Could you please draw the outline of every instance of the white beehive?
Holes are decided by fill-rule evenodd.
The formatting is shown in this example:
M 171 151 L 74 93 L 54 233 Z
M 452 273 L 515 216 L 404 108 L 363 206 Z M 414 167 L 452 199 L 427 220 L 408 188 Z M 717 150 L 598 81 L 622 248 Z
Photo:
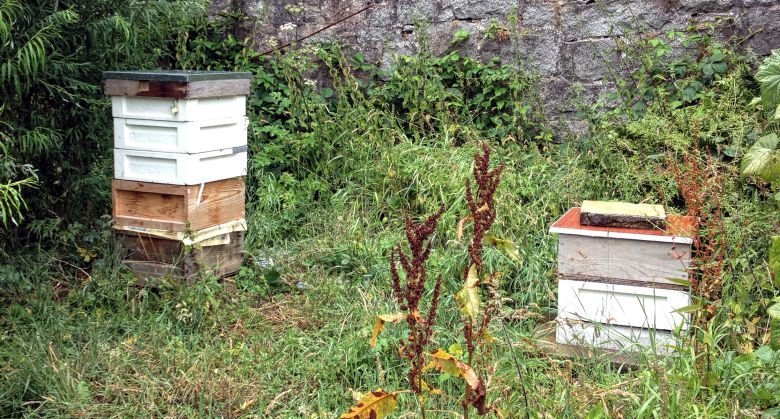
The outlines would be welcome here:
M 247 168 L 247 132 L 246 103 L 251 84 L 252 73 L 201 71 L 120 71 L 104 73 L 105 93 L 111 97 L 114 120 L 114 147 L 115 178 L 112 183 L 113 217 L 117 240 L 124 252 L 123 261 L 139 278 L 175 277 L 196 280 L 202 269 L 211 269 L 218 277 L 234 274 L 243 263 L 245 192 L 244 176 Z
M 556 342 L 568 344 L 584 344 L 607 349 L 619 349 L 634 344 L 645 346 L 659 342 L 667 347 L 673 340 L 672 330 L 688 328 L 689 315 L 678 312 L 692 303 L 686 284 L 692 249 L 692 217 L 668 216 L 664 230 L 589 226 L 581 225 L 579 208 L 573 208 L 552 225 L 550 231 L 559 234 L 558 263 L 559 280 L 558 289 L 558 308 Z
M 177 185 L 195 185 L 219 180 L 245 176 L 247 167 L 247 157 L 246 146 L 237 147 L 192 154 L 136 150 L 116 149 L 114 153 L 115 173 L 115 179 Z
M 186 153 L 198 153 L 220 149 L 244 146 L 247 144 L 247 129 L 248 121 L 246 117 L 231 117 L 233 118 L 211 119 L 196 121 L 178 122 L 138 119 L 114 118 L 114 140 L 115 148 L 125 149 L 152 151 Z

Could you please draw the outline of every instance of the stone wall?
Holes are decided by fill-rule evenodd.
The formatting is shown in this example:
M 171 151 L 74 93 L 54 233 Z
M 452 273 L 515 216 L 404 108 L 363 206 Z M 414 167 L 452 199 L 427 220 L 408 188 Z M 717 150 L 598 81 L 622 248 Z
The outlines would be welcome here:
M 552 117 L 571 121 L 574 112 L 573 85 L 581 86 L 580 95 L 589 100 L 610 87 L 615 69 L 626 68 L 620 50 L 627 37 L 652 36 L 695 24 L 714 24 L 720 36 L 739 40 L 742 47 L 761 56 L 780 47 L 780 0 L 449 0 L 387 0 L 383 1 L 357 0 L 215 0 L 213 11 L 223 10 L 231 4 L 257 16 L 256 37 L 261 50 L 270 43 L 287 41 L 305 36 L 371 4 L 371 8 L 310 38 L 317 41 L 340 40 L 354 52 L 361 52 L 371 61 L 386 67 L 392 63 L 396 54 L 413 52 L 416 45 L 415 20 L 422 17 L 427 21 L 432 53 L 440 54 L 454 48 L 485 58 L 497 56 L 510 60 L 519 55 L 522 63 L 541 75 L 546 110 Z M 470 32 L 467 42 L 452 45 L 453 35 L 461 29 Z M 517 42 L 502 41 L 504 29 L 518 34 Z

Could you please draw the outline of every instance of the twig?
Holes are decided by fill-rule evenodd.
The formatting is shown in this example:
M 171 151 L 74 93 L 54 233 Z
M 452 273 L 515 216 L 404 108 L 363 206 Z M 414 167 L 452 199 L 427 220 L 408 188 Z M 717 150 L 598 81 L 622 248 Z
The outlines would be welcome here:
M 290 393 L 293 389 L 294 388 L 291 388 L 284 391 L 273 398 L 269 403 L 264 412 L 265 416 L 269 416 L 273 410 L 276 404 L 278 404 L 286 394 Z
M 374 7 L 374 4 L 369 4 L 361 9 L 319 29 L 303 37 L 299 38 L 294 41 L 289 42 L 278 47 L 260 54 L 262 56 L 281 50 L 288 47 L 294 43 L 297 43 L 305 40 L 319 33 L 337 25 L 365 11 Z
M 58 262 L 69 266 L 75 269 L 76 269 L 86 276 L 87 280 L 92 280 L 92 278 L 90 274 L 84 269 L 76 265 L 66 261 L 58 258 L 54 258 L 54 260 Z

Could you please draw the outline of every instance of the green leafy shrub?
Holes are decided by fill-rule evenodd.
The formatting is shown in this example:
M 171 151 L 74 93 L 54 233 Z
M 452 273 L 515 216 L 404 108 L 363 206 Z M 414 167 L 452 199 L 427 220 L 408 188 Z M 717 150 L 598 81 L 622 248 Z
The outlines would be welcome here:
M 0 65 L 0 94 L 4 99 L 0 115 L 0 202 L 12 204 L 2 207 L 3 220 L 19 220 L 22 215 L 31 222 L 18 226 L 6 225 L 0 231 L 0 253 L 22 248 L 33 241 L 50 248 L 63 243 L 56 240 L 60 231 L 75 223 L 93 227 L 109 207 L 112 145 L 112 127 L 108 100 L 103 96 L 101 72 L 105 70 L 157 68 L 172 65 L 177 31 L 187 28 L 193 18 L 205 14 L 205 2 L 197 0 L 164 1 L 160 0 L 115 2 L 106 0 L 74 2 L 4 0 L 0 6 Z M 37 177 L 37 189 L 30 188 Z M 72 243 L 65 242 L 66 247 L 72 251 Z M 77 246 L 83 238 L 76 238 Z

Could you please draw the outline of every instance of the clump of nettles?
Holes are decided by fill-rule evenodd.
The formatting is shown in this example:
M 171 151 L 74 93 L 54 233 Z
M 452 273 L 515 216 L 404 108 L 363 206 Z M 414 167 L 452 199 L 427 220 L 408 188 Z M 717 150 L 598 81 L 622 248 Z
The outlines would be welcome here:
M 411 388 L 414 392 L 419 394 L 423 391 L 421 376 L 425 360 L 424 355 L 426 347 L 430 342 L 432 331 L 432 327 L 435 323 L 442 278 L 438 277 L 435 284 L 427 316 L 423 318 L 418 309 L 424 292 L 427 273 L 425 265 L 431 250 L 431 237 L 435 231 L 444 209 L 443 207 L 420 224 L 407 218 L 405 231 L 410 252 L 409 257 L 404 253 L 400 244 L 391 252 L 390 261 L 390 269 L 394 294 L 401 309 L 406 314 L 405 319 L 409 328 L 409 334 L 405 343 L 401 342 L 400 355 L 409 360 L 411 364 L 408 376 Z M 397 262 L 399 262 L 405 274 L 406 280 L 403 285 L 397 268 Z

